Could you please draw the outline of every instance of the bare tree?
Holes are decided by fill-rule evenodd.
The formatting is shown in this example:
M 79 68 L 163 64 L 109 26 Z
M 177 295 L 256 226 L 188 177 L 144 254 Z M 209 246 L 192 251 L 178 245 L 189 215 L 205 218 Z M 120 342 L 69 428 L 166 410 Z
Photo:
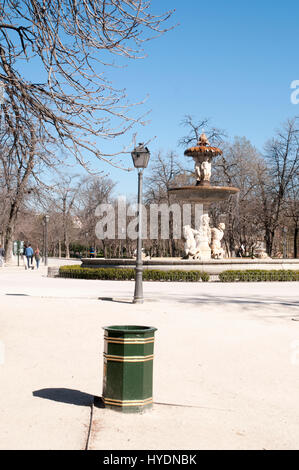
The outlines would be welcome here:
M 190 173 L 185 173 L 182 166 L 179 161 L 179 158 L 173 151 L 165 155 L 161 152 L 159 152 L 152 161 L 150 165 L 150 170 L 145 183 L 145 204 L 159 204 L 164 203 L 171 204 L 171 202 L 168 190 L 173 185 L 178 186 L 186 183 L 190 177 Z M 169 225 L 169 231 L 170 239 L 164 241 L 159 238 L 153 241 L 153 250 L 160 256 L 163 251 L 172 256 L 176 255 L 177 248 L 177 244 L 173 236 L 173 223 L 172 214 L 170 214 Z
M 2 221 L 4 229 L 4 242 L 6 254 L 6 260 L 10 259 L 12 248 L 13 236 L 19 212 L 29 194 L 35 190 L 39 181 L 38 176 L 35 177 L 34 170 L 37 160 L 49 163 L 51 159 L 51 151 L 49 147 L 46 155 L 44 154 L 43 143 L 43 137 L 38 141 L 36 137 L 36 130 L 29 120 L 21 133 L 15 133 L 12 125 L 7 125 L 0 127 L 0 162 L 1 190 L 3 209 Z
M 125 90 L 117 90 L 105 75 L 109 67 L 114 65 L 113 58 L 135 59 L 144 57 L 142 46 L 146 41 L 167 31 L 165 21 L 171 16 L 171 12 L 159 15 L 152 14 L 151 2 L 146 0 L 86 0 L 82 1 L 66 0 L 5 0 L 0 6 L 0 79 L 4 85 L 5 92 L 2 106 L 5 122 L 10 126 L 13 115 L 13 124 L 15 132 L 23 132 L 24 118 L 29 117 L 31 121 L 37 120 L 42 133 L 50 138 L 54 138 L 83 165 L 87 165 L 86 155 L 95 155 L 99 158 L 114 164 L 110 156 L 98 148 L 95 138 L 100 137 L 107 139 L 121 135 L 129 129 L 137 122 L 142 122 L 142 118 L 129 114 L 131 107 L 128 103 Z M 32 72 L 28 66 L 29 61 L 33 61 L 39 71 L 39 78 L 32 81 Z
M 82 181 L 79 179 L 78 175 L 71 176 L 63 175 L 55 182 L 50 191 L 45 190 L 42 205 L 45 211 L 52 215 L 51 219 L 58 216 L 59 220 L 59 225 L 62 229 L 62 238 L 64 246 L 66 259 L 70 257 L 70 245 L 71 237 L 74 227 L 74 218 L 77 210 L 78 212 L 79 197 L 79 193 Z M 62 239 L 59 237 L 58 242 Z M 57 234 L 61 234 L 59 230 Z
M 218 145 L 223 142 L 223 140 L 226 136 L 225 131 L 219 128 L 211 126 L 209 118 L 203 118 L 196 122 L 191 115 L 185 115 L 184 119 L 182 120 L 181 125 L 186 128 L 189 132 L 179 140 L 179 145 L 186 148 L 191 145 L 195 145 L 199 140 L 200 136 L 204 131 L 208 138 L 208 139 L 212 145 Z
M 267 252 L 271 256 L 275 233 L 280 224 L 289 190 L 290 190 L 296 177 L 298 180 L 299 166 L 299 135 L 298 118 L 294 118 L 287 121 L 276 133 L 275 137 L 267 143 L 265 151 L 265 157 L 268 165 L 268 171 L 264 172 L 264 176 L 260 178 L 259 185 L 263 211 L 262 215 L 266 237 Z
M 145 201 L 161 203 L 159 202 L 169 202 L 168 190 L 173 184 L 174 178 L 182 173 L 183 169 L 179 161 L 178 157 L 173 151 L 164 156 L 162 152 L 159 152 L 150 163 L 150 171 L 145 182 Z
M 19 211 L 29 198 L 30 194 L 38 193 L 40 187 L 44 185 L 42 181 L 44 172 L 56 171 L 62 159 L 58 155 L 56 140 L 45 132 L 40 120 L 31 117 L 26 113 L 19 112 L 13 98 L 10 104 L 15 112 L 8 112 L 8 108 L 5 103 L 1 105 L 5 112 L 0 115 L 0 172 L 1 180 L 0 185 L 4 213 L 3 222 L 6 257 L 7 261 L 10 258 L 15 226 Z
M 293 178 L 291 186 L 288 191 L 288 194 L 286 200 L 286 208 L 285 215 L 289 220 L 291 222 L 290 227 L 293 232 L 293 254 L 294 258 L 298 258 L 298 251 L 299 229 L 299 175 L 297 175 Z
M 257 219 L 257 196 L 256 189 L 258 184 L 257 177 L 257 169 L 265 166 L 262 158 L 251 142 L 244 137 L 237 137 L 231 142 L 226 142 L 222 144 L 223 155 L 219 156 L 214 166 L 213 177 L 213 184 L 223 186 L 233 186 L 239 188 L 240 192 L 235 196 L 231 196 L 227 201 L 213 205 L 212 212 L 213 223 L 217 224 L 220 218 L 226 223 L 225 240 L 227 251 L 230 255 L 242 244 L 244 244 L 246 251 L 250 252 L 258 238 L 263 238 L 261 223 Z
M 116 89 L 105 74 L 114 64 L 114 58 L 120 59 L 122 65 L 125 59 L 135 59 L 144 57 L 142 47 L 144 42 L 167 31 L 164 23 L 171 15 L 171 11 L 161 15 L 154 15 L 151 10 L 151 2 L 144 0 L 85 0 L 80 2 L 72 0 L 6 0 L 0 4 L 0 83 L 5 92 L 1 98 L 1 162 L 6 187 L 1 197 L 5 213 L 6 230 L 5 237 L 6 253 L 10 255 L 16 218 L 21 204 L 28 190 L 29 181 L 33 178 L 38 181 L 39 165 L 48 164 L 52 154 L 49 147 L 57 144 L 65 157 L 71 155 L 83 166 L 89 170 L 89 157 L 94 156 L 119 167 L 119 162 L 114 160 L 119 151 L 109 156 L 100 148 L 96 138 L 112 139 L 126 132 L 136 123 L 143 123 L 143 116 L 136 116 L 128 102 L 125 90 Z M 38 71 L 38 79 L 32 77 L 32 62 Z M 10 170 L 13 166 L 15 175 L 12 180 Z
M 87 176 L 81 180 L 78 203 L 78 207 L 77 214 L 81 222 L 81 237 L 85 239 L 85 243 L 91 242 L 94 248 L 96 247 L 96 224 L 98 220 L 95 214 L 97 206 L 100 204 L 112 202 L 112 193 L 115 187 L 116 183 L 109 178 L 105 177 L 97 177 Z M 106 251 L 105 240 L 102 241 L 104 253 Z

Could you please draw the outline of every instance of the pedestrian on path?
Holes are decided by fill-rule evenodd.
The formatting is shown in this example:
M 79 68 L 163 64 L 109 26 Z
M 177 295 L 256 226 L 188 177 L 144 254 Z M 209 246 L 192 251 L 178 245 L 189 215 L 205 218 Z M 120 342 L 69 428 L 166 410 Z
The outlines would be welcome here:
M 21 255 L 23 263 L 23 264 L 25 268 L 25 270 L 27 270 L 26 257 L 26 251 L 27 245 L 28 244 L 24 243 L 22 257 Z
M 37 247 L 34 254 L 35 259 L 36 263 L 36 269 L 39 269 L 40 257 L 40 252 L 38 247 Z
M 5 251 L 1 244 L 0 245 L 0 267 L 4 267 L 4 261 Z
M 31 266 L 32 268 L 33 261 L 33 257 L 34 253 L 32 248 L 30 243 L 27 248 L 25 250 L 25 255 L 27 259 L 27 264 L 28 270 Z M 31 261 L 31 265 L 30 267 L 30 263 Z

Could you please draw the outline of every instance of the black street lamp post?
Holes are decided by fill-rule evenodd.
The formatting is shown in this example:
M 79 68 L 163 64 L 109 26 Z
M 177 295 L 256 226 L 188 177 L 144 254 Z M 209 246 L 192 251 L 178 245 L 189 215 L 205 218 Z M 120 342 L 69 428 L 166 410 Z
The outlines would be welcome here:
M 48 227 L 49 215 L 45 215 L 44 218 L 44 265 L 47 266 L 48 264 Z
M 134 165 L 138 170 L 138 231 L 137 248 L 136 265 L 135 288 L 133 303 L 143 303 L 144 299 L 143 296 L 143 292 L 142 275 L 143 271 L 142 254 L 142 196 L 143 174 L 143 170 L 147 167 L 150 157 L 150 153 L 148 149 L 144 145 L 140 143 L 131 153 Z
M 44 264 L 45 260 L 45 219 L 43 216 L 42 223 L 43 227 L 43 231 L 42 248 L 42 261 Z
M 283 228 L 283 258 L 286 259 L 287 257 L 287 235 L 288 229 L 285 225 Z
M 86 245 L 86 259 L 88 256 L 88 232 L 85 233 Z

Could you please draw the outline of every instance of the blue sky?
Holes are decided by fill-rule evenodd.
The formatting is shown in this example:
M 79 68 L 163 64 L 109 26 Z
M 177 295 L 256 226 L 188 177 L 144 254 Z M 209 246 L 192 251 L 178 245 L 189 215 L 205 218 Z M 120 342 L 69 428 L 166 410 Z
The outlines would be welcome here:
M 125 88 L 131 101 L 139 101 L 149 95 L 146 103 L 136 113 L 151 110 L 149 117 L 150 123 L 145 127 L 137 126 L 135 130 L 138 134 L 137 142 L 157 137 L 149 146 L 153 155 L 160 150 L 164 151 L 175 150 L 183 160 L 183 149 L 178 146 L 178 139 L 186 133 L 180 124 L 185 114 L 193 115 L 195 120 L 209 116 L 213 125 L 225 129 L 230 137 L 245 136 L 261 151 L 266 140 L 272 136 L 276 128 L 289 117 L 299 114 L 299 105 L 291 104 L 290 98 L 291 92 L 290 85 L 293 80 L 299 80 L 299 21 L 299 3 L 294 0 L 277 1 L 263 0 L 236 0 L 205 2 L 198 0 L 152 0 L 152 10 L 158 13 L 175 8 L 171 23 L 179 23 L 178 27 L 159 38 L 145 44 L 146 59 L 128 62 L 128 67 L 107 72 L 116 87 Z M 137 176 L 135 172 L 127 173 L 99 162 L 96 166 L 118 182 L 115 194 L 134 195 L 137 190 Z M 130 143 L 133 131 L 120 138 L 107 142 L 99 142 L 99 147 L 111 154 Z M 123 163 L 131 166 L 131 156 L 123 156 Z
M 149 145 L 151 152 L 174 150 L 182 155 L 184 150 L 176 145 L 179 138 L 185 133 L 180 123 L 185 114 L 191 114 L 196 119 L 209 116 L 213 124 L 226 130 L 229 136 L 246 136 L 258 149 L 263 150 L 264 143 L 284 120 L 299 113 L 299 105 L 291 104 L 290 98 L 291 92 L 290 85 L 293 80 L 299 79 L 299 3 L 292 0 L 282 2 L 266 0 L 236 1 L 215 0 L 211 2 L 188 0 L 152 0 L 152 7 L 154 11 L 176 8 L 172 21 L 180 24 L 172 31 L 146 45 L 147 59 L 131 62 L 127 68 L 114 74 L 117 85 L 125 86 L 131 100 L 139 100 L 149 94 L 145 109 L 151 109 L 148 127 L 137 127 L 139 142 L 156 136 L 156 140 Z M 119 181 L 116 192 L 128 194 L 128 187 L 134 194 L 136 185 L 136 175 L 106 168 L 112 178 Z M 112 151 L 130 140 L 131 134 L 108 144 Z

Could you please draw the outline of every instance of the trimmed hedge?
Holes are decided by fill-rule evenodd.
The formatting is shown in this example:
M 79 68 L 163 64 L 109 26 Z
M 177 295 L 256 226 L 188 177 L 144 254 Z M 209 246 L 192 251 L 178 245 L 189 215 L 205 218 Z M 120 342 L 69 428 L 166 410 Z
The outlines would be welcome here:
M 135 268 L 83 268 L 79 265 L 72 266 L 61 266 L 59 270 L 59 277 L 68 278 L 84 279 L 103 280 L 135 280 Z M 283 270 L 228 270 L 219 274 L 219 278 L 220 282 L 250 282 L 273 281 L 299 281 L 299 271 Z M 207 273 L 195 270 L 191 271 L 173 270 L 162 271 L 164 270 L 145 269 L 143 272 L 143 281 L 173 281 L 196 282 L 201 281 L 205 282 L 209 281 L 210 277 Z
M 219 274 L 219 280 L 222 282 L 250 282 L 273 281 L 299 281 L 299 271 L 283 270 L 242 270 L 236 271 L 232 270 L 228 270 L 223 272 Z
M 74 265 L 72 266 L 61 266 L 59 270 L 59 277 L 68 278 L 102 280 L 135 280 L 135 268 L 84 268 L 79 265 Z M 175 281 L 196 282 L 201 281 L 205 282 L 209 281 L 210 276 L 206 272 L 196 271 L 168 270 L 167 271 L 159 270 L 151 270 L 145 269 L 143 272 L 143 281 Z

